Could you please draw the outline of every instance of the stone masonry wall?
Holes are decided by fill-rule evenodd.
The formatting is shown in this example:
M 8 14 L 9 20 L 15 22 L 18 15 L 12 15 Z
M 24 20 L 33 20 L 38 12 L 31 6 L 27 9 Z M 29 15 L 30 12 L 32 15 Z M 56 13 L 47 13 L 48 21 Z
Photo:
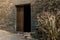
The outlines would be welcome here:
M 9 31 L 14 31 L 15 29 L 15 15 L 13 7 L 13 3 L 11 2 L 9 1 L 11 0 L 0 0 L 0 29 L 6 30 Z
M 35 8 L 34 10 L 34 4 L 35 6 L 34 2 L 36 1 L 32 0 L 0 0 L 0 29 L 5 30 L 12 32 L 15 32 L 16 30 L 16 15 L 17 17 L 16 13 L 16 9 L 15 5 L 26 4 L 30 3 L 31 5 L 31 31 L 34 31 L 36 24 L 35 23 L 36 19 L 35 21 L 36 17 L 36 14 L 34 12 Z
M 34 37 L 40 40 L 60 40 L 60 0 L 36 0 L 34 8 L 35 9 L 34 12 L 37 16 L 37 20 L 35 22 L 37 21 L 37 25 L 35 33 L 36 33 Z M 41 34 L 40 35 L 40 33 L 41 33 Z

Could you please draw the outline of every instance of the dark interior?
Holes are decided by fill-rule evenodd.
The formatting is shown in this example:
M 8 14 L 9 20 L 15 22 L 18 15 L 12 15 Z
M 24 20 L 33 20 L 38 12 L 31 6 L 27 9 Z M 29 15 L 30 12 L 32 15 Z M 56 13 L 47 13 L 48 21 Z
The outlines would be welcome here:
M 30 32 L 31 30 L 31 8 L 30 4 L 28 4 L 24 6 L 24 32 Z
M 20 7 L 24 7 L 24 29 L 23 27 L 24 32 L 31 32 L 31 5 L 29 4 L 25 4 L 23 5 L 16 5 L 16 8 Z M 17 29 L 19 32 L 19 27 L 17 25 Z M 17 16 L 18 16 L 18 15 L 17 14 Z

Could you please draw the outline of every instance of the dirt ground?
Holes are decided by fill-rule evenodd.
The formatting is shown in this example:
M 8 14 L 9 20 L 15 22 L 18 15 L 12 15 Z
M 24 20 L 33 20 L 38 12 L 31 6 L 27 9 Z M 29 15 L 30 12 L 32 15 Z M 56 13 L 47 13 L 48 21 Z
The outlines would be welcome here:
M 28 32 L 21 34 L 17 33 L 19 34 L 14 34 L 4 30 L 0 30 L 0 40 L 36 40 L 32 38 L 31 37 L 30 33 L 26 33 Z

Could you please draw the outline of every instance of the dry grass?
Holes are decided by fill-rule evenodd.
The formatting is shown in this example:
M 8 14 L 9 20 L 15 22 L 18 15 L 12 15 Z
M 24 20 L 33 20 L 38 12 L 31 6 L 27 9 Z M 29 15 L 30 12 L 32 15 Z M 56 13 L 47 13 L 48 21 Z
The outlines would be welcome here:
M 38 25 L 40 30 L 42 30 L 43 33 L 45 33 L 46 33 L 46 36 L 44 36 L 44 34 L 43 35 L 45 38 L 47 36 L 47 39 L 48 40 L 57 40 L 58 32 L 58 31 L 56 27 L 55 22 L 56 22 L 55 15 L 54 15 L 49 12 L 44 12 L 41 14 L 37 14 Z M 43 39 L 45 40 L 46 40 L 46 39 Z M 42 38 L 43 38 L 43 37 L 42 36 Z

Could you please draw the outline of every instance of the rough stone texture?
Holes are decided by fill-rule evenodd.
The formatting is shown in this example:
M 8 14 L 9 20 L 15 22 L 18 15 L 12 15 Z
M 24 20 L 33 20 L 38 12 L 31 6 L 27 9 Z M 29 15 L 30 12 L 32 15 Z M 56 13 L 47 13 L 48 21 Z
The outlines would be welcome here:
M 55 40 L 60 40 L 58 36 L 59 35 L 60 35 L 59 31 L 60 33 L 60 0 L 36 0 L 34 8 L 35 9 L 34 12 L 35 13 L 37 14 L 37 29 L 34 31 L 36 32 L 35 37 L 36 38 L 40 40 Z M 41 33 L 43 34 L 41 35 L 40 33 Z M 40 39 L 40 35 L 41 37 L 41 39 Z M 43 32 L 41 32 L 41 31 L 42 31 Z M 45 35 L 45 33 L 46 33 L 46 34 Z
M 36 23 L 35 25 L 35 23 L 36 19 L 35 21 L 36 17 L 36 14 L 34 12 L 34 4 L 35 0 L 0 0 L 0 29 L 6 30 L 11 32 L 15 32 L 16 30 L 16 15 L 17 17 L 16 12 L 17 14 L 15 5 L 25 4 L 29 4 L 30 2 L 31 6 L 31 27 L 32 31 L 31 29 L 32 32 L 35 28 Z M 32 9 L 33 9 L 33 10 L 32 11 Z
M 60 8 L 59 8 L 58 3 L 60 2 L 59 0 L 56 0 L 57 3 L 55 5 L 53 1 L 51 2 L 51 4 L 46 0 L 45 1 L 43 0 L 43 1 L 39 0 L 38 2 L 37 0 L 0 0 L 0 29 L 3 29 L 3 30 L 14 31 L 16 30 L 16 8 L 15 5 L 20 5 L 20 4 L 28 4 L 29 3 L 31 4 L 31 31 L 34 31 L 37 23 L 36 21 L 37 21 L 37 14 L 39 14 L 40 12 L 42 12 L 43 9 L 45 11 L 47 10 L 49 11 L 52 10 L 53 11 L 53 8 L 55 11 L 58 10 L 57 12 L 55 12 L 55 14 L 59 11 Z M 60 12 L 56 15 L 59 16 L 59 14 Z M 57 17 L 57 22 L 59 18 Z M 51 7 L 51 6 L 53 6 Z M 58 7 L 56 8 L 56 7 Z M 45 10 L 45 9 L 47 9 Z M 49 5 L 48 4 L 49 4 Z M 53 4 L 53 5 L 52 5 Z M 56 6 L 55 6 L 56 5 Z M 53 14 L 54 15 L 54 14 Z M 58 25 L 59 25 L 59 24 Z
M 15 15 L 13 7 L 13 3 L 10 2 L 10 0 L 0 0 L 0 29 L 12 31 L 16 30 L 15 29 Z
M 31 8 L 31 31 L 34 31 L 36 27 L 37 23 L 36 25 L 37 21 L 37 15 L 36 10 L 36 6 L 35 1 L 37 0 L 34 0 L 31 5 L 32 5 Z

